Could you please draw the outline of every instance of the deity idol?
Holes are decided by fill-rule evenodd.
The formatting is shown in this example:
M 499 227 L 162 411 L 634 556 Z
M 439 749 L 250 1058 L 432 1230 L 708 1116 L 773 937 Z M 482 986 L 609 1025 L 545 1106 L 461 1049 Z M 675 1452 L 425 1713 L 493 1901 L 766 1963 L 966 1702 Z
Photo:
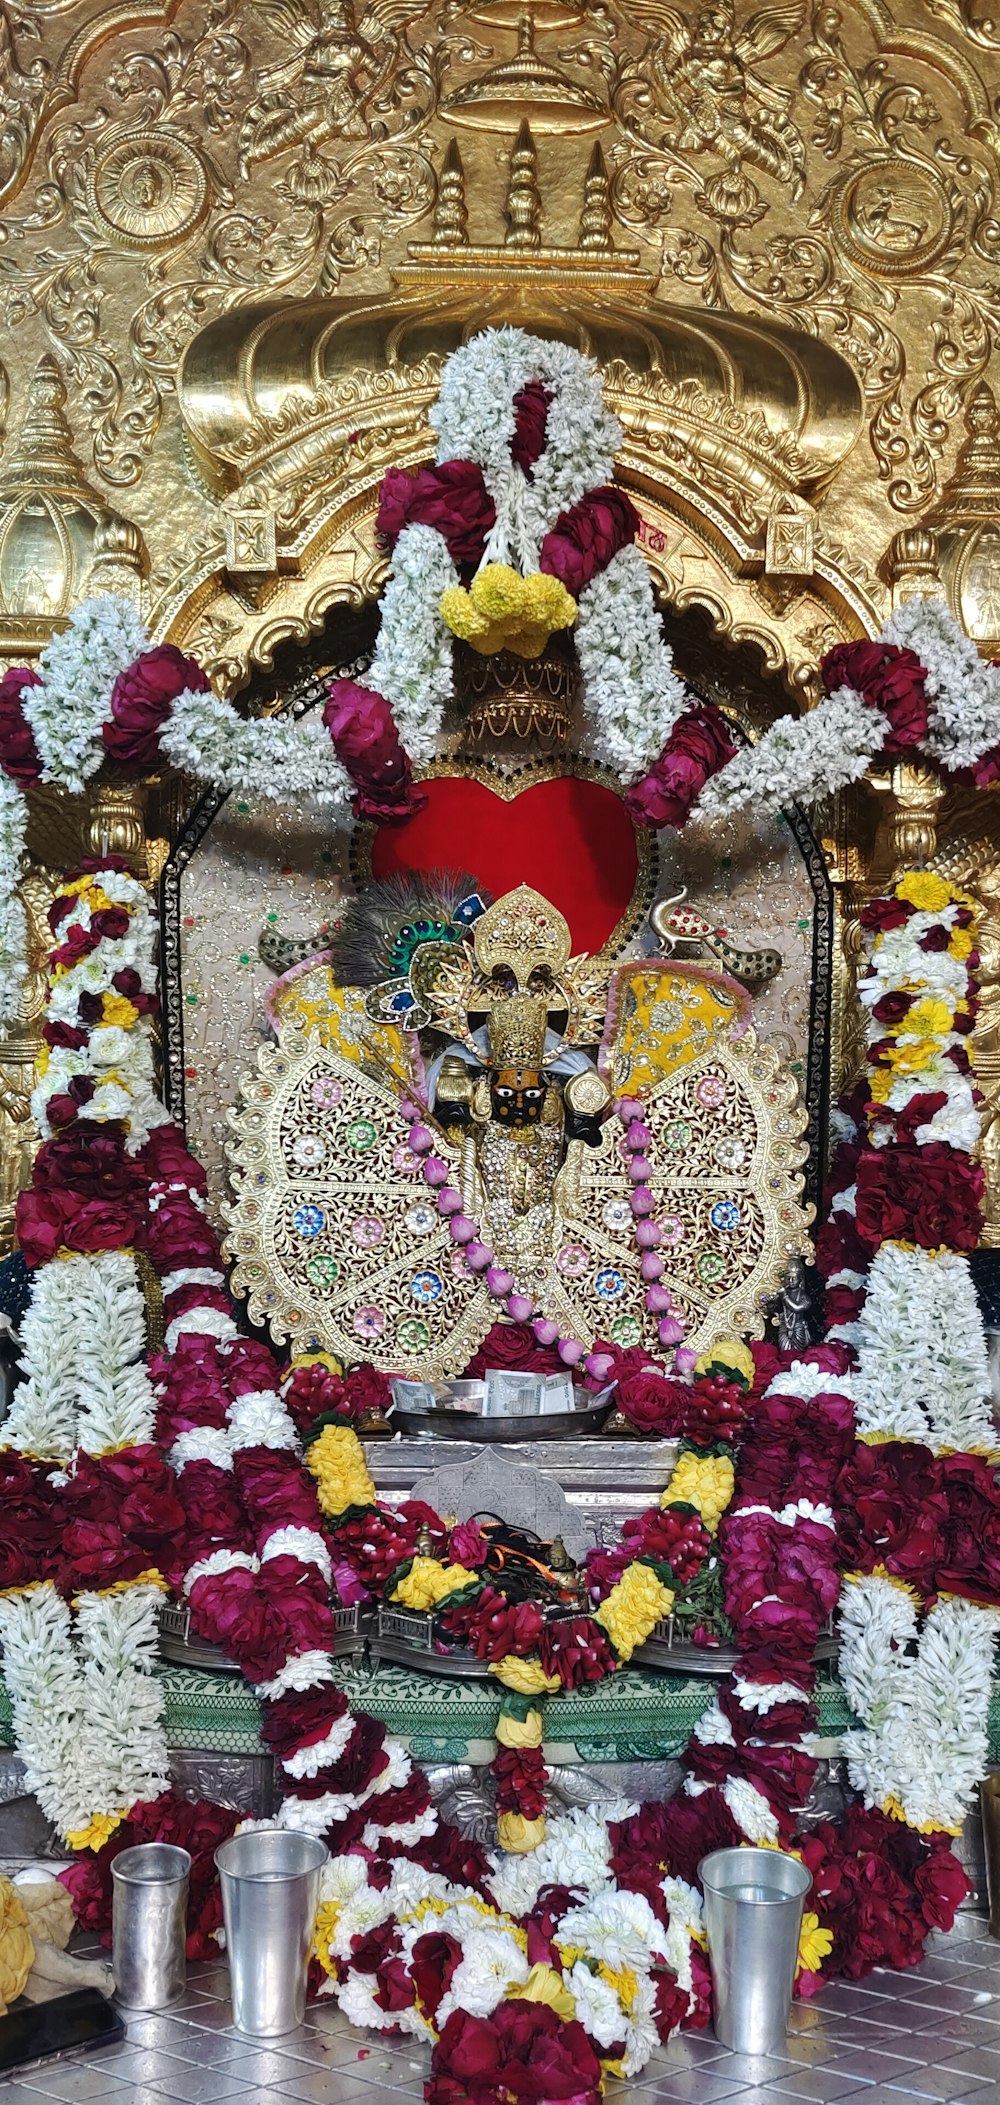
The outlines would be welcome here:
M 499 1315 L 533 1321 L 574 1360 L 602 1341 L 659 1354 L 682 1340 L 698 1351 L 722 1333 L 758 1334 L 791 1255 L 806 1247 L 807 1214 L 801 1205 L 804 1111 L 774 1052 L 756 1041 L 744 979 L 760 984 L 781 962 L 770 953 L 741 954 L 717 939 L 698 916 L 667 902 L 655 910 L 646 936 L 668 950 L 618 963 L 604 955 L 574 954 L 565 916 L 527 884 L 490 902 L 473 879 L 430 874 L 367 884 L 320 951 L 281 975 L 268 1001 L 278 1045 L 264 1049 L 233 1121 L 238 1198 L 230 1210 L 234 1284 L 278 1338 L 430 1382 L 461 1373 Z M 721 948 L 728 973 L 696 953 Z

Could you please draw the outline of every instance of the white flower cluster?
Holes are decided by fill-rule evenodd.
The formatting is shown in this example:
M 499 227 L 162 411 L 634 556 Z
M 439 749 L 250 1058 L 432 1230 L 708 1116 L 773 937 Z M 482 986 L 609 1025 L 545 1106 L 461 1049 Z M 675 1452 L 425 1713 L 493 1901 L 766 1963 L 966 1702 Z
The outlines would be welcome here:
M 320 718 L 308 715 L 302 722 L 279 716 L 248 721 L 238 716 L 232 705 L 209 691 L 186 690 L 175 698 L 160 731 L 160 750 L 171 764 L 222 791 L 238 790 L 252 796 L 296 806 L 309 799 L 323 808 L 348 808 L 352 791 L 350 779 Z
M 78 794 L 105 755 L 101 731 L 110 714 L 111 694 L 117 679 L 149 645 L 149 637 L 130 600 L 111 594 L 84 600 L 73 611 L 65 630 L 54 635 L 39 659 L 40 683 L 22 689 L 22 708 L 42 764 L 42 779 Z
M 585 1896 L 566 1911 L 556 1931 L 558 1943 L 572 1948 L 571 1962 L 562 1968 L 562 1988 L 572 1999 L 576 2015 L 600 2053 L 624 2041 L 624 2073 L 638 2073 L 659 2041 L 655 2019 L 656 1973 L 668 1966 L 685 1995 L 693 1992 L 692 1939 L 703 1935 L 703 1916 L 698 1894 L 678 1878 L 662 1880 L 669 1920 L 665 1928 L 645 1896 L 616 1885 L 610 1867 L 609 1824 L 637 1810 L 622 1803 L 554 1816 L 543 1844 L 526 1859 L 494 1856 L 490 1884 L 492 1910 L 476 1892 L 405 1860 L 395 1862 L 387 1886 L 370 1885 L 368 1863 L 361 1855 L 335 1855 L 322 1873 L 319 1917 L 327 1947 L 320 1957 L 339 1962 L 341 1977 L 328 1988 L 351 2021 L 377 2030 L 397 2025 L 419 2038 L 434 2040 L 456 2010 L 484 2019 L 527 1987 L 531 1975 L 519 1919 L 531 1910 L 542 1886 L 571 1885 Z M 389 2015 L 374 2001 L 372 1976 L 356 1972 L 351 1964 L 355 1940 L 388 1922 L 395 1925 L 401 1964 L 409 1968 L 417 1941 L 431 1932 L 453 1937 L 462 1953 L 431 2024 L 414 2003 Z
M 923 743 L 925 752 L 953 771 L 971 766 L 1000 742 L 1000 673 L 982 659 L 974 641 L 966 634 L 945 602 L 920 597 L 911 599 L 895 611 L 883 630 L 883 640 L 914 652 L 925 670 L 925 690 L 931 703 L 929 732 Z
M 918 1636 L 917 1607 L 908 1590 L 885 1578 L 873 1576 L 850 1580 L 842 1597 L 840 1671 L 847 1699 L 863 1725 L 843 1736 L 851 1784 L 869 1805 L 894 1810 L 911 1825 L 958 1832 L 972 1803 L 988 1757 L 987 1719 L 993 1654 L 1000 1613 L 957 1597 L 940 1598 L 926 1617 Z
M 444 366 L 438 400 L 428 419 L 438 434 L 438 462 L 461 458 L 479 465 L 497 512 L 497 524 L 486 559 L 516 562 L 526 571 L 537 568 L 539 544 L 561 513 L 593 489 L 610 480 L 622 429 L 604 404 L 601 376 L 593 360 L 566 344 L 533 336 L 513 326 L 481 332 L 449 357 Z M 514 397 L 531 381 L 540 381 L 550 393 L 544 449 L 528 478 L 512 461 L 510 450 L 515 431 Z
M 427 525 L 415 524 L 405 527 L 394 548 L 391 576 L 383 594 L 379 638 L 365 682 L 391 705 L 401 743 L 414 765 L 429 763 L 436 750 L 446 707 L 453 695 L 453 637 L 439 611 L 442 594 L 458 582 L 458 573 L 442 535 Z
M 755 744 L 745 747 L 707 782 L 691 816 L 709 824 L 726 820 L 744 809 L 773 812 L 794 801 L 810 804 L 861 777 L 884 742 L 887 726 L 885 717 L 868 706 L 854 690 L 844 686 L 804 717 L 781 717 Z
M 77 1601 L 75 1617 L 51 1584 L 0 1597 L 0 1637 L 19 1754 L 25 1763 L 27 1784 L 64 1839 L 86 1830 L 95 1814 L 124 1814 L 136 1801 L 152 1799 L 169 1787 L 169 1765 L 163 1726 L 163 1689 L 151 1671 L 156 1654 L 159 1590 L 152 1586 L 134 1586 L 119 1594 L 85 1594 Z
M 66 1460 L 80 1447 L 90 1454 L 152 1440 L 156 1401 L 144 1363 L 146 1344 L 145 1305 L 133 1255 L 125 1250 L 108 1250 L 91 1256 L 76 1255 L 41 1266 L 35 1274 L 31 1299 L 20 1330 L 23 1379 L 16 1390 L 3 1433 L 6 1445 L 47 1459 Z
M 875 1255 L 866 1280 L 866 1298 L 853 1332 L 858 1361 L 855 1383 L 858 1433 L 924 1442 L 936 1449 L 964 1451 L 995 1444 L 985 1337 L 967 1257 L 944 1249 L 935 1254 L 886 1241 Z
M 20 787 L 0 768 L 0 1031 L 16 1019 L 26 967 L 26 919 L 23 905 L 17 890 L 25 842 L 27 814 L 26 802 Z
M 628 783 L 640 778 L 659 755 L 690 698 L 675 671 L 655 603 L 649 569 L 641 552 L 634 544 L 620 550 L 580 595 L 576 640 L 591 753 Z

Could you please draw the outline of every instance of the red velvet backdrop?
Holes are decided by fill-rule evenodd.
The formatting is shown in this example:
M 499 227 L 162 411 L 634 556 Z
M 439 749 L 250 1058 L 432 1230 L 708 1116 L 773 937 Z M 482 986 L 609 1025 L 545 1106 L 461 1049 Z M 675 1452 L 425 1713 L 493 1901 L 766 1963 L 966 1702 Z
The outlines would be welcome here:
M 562 912 L 571 928 L 574 951 L 597 952 L 607 940 L 630 904 L 639 872 L 635 830 L 619 794 L 601 784 L 568 776 L 529 785 L 508 801 L 478 781 L 437 775 L 423 785 L 429 795 L 426 807 L 402 826 L 377 829 L 372 850 L 372 872 L 377 879 L 400 871 L 455 870 L 468 872 L 496 897 L 526 882 Z

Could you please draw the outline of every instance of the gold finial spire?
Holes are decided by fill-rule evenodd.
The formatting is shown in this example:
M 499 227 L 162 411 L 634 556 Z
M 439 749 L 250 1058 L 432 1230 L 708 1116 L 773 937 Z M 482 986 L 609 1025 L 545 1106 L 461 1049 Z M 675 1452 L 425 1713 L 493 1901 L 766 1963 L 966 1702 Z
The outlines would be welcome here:
M 74 456 L 72 435 L 66 415 L 67 394 L 59 368 L 54 359 L 48 353 L 39 360 L 29 385 L 21 429 L 10 450 L 0 482 L 5 485 L 19 486 L 27 481 L 34 485 L 84 492 L 88 489 L 81 466 Z
M 435 245 L 468 246 L 468 219 L 465 188 L 465 172 L 457 142 L 453 137 L 448 144 L 438 185 L 433 221 L 432 241 Z
M 542 205 L 538 182 L 536 145 L 526 118 L 522 123 L 511 154 L 509 180 L 504 214 L 508 228 L 506 246 L 522 249 L 537 249 L 541 244 L 540 228 Z M 526 23 L 530 39 L 530 18 L 522 18 L 522 36 Z
M 583 250 L 610 250 L 612 246 L 612 221 L 610 201 L 610 187 L 606 162 L 600 142 L 595 141 L 585 179 L 580 227 L 579 247 Z

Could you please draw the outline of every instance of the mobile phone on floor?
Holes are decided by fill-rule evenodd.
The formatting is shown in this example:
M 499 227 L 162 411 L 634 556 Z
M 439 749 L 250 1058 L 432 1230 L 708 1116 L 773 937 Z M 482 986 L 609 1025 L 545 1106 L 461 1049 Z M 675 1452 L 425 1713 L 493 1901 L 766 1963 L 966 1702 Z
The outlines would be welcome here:
M 75 2052 L 94 2051 L 125 2038 L 125 2022 L 107 1999 L 94 1988 L 84 1988 L 33 2006 L 12 2010 L 0 2019 L 0 2075 L 6 2075 L 26 2065 Z

